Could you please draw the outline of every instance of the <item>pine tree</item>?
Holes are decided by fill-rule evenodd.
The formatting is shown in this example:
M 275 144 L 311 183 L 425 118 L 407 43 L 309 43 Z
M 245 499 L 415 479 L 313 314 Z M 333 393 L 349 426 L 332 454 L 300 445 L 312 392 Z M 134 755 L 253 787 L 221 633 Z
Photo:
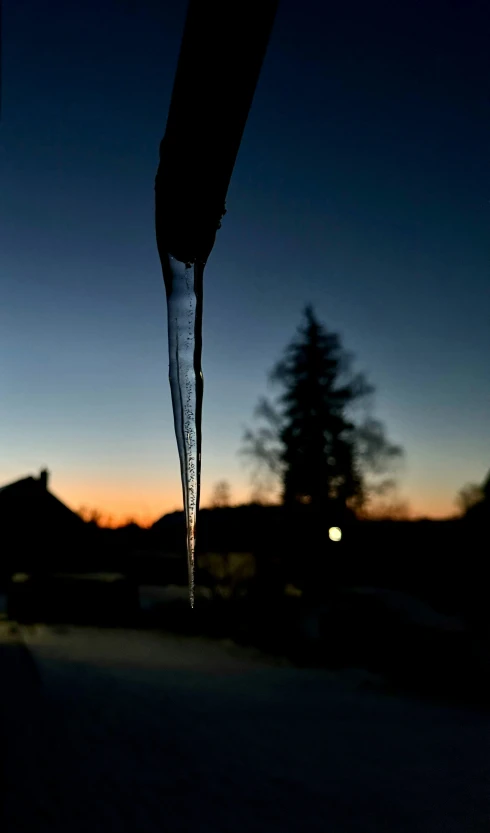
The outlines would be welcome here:
M 284 357 L 273 370 L 270 380 L 283 389 L 274 405 L 263 399 L 256 412 L 264 423 L 257 432 L 247 431 L 244 450 L 257 465 L 254 474 L 260 478 L 264 471 L 280 481 L 282 502 L 287 506 L 307 504 L 320 511 L 333 506 L 343 510 L 347 507 L 359 508 L 364 503 L 373 484 L 368 484 L 367 473 L 383 474 L 402 453 L 402 449 L 387 442 L 383 426 L 378 420 L 367 418 L 359 424 L 353 420 L 353 406 L 360 401 L 367 401 L 373 391 L 363 374 L 351 372 L 351 356 L 343 349 L 339 336 L 326 330 L 318 321 L 311 307 L 307 307 L 297 336 L 286 349 Z M 374 488 L 385 491 L 390 481 L 384 480 Z

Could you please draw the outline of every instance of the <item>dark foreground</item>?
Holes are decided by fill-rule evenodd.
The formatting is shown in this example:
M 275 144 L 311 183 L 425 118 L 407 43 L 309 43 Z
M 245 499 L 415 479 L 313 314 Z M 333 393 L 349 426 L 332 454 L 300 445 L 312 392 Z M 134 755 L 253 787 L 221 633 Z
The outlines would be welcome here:
M 5 626 L 0 645 L 2 759 L 2 832 L 59 833 L 85 831 L 156 833 L 182 831 L 268 833 L 346 831 L 386 833 L 484 833 L 490 826 L 490 717 L 476 711 L 441 707 L 359 690 L 323 671 L 268 666 L 260 657 L 208 641 L 163 637 L 155 633 L 74 628 L 25 628 L 20 632 L 30 649 L 30 656 Z

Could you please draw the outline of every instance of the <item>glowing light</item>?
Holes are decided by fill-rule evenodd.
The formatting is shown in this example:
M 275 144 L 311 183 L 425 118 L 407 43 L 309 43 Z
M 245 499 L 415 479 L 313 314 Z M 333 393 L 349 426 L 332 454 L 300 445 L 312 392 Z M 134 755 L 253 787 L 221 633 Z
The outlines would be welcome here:
M 330 540 L 335 541 L 340 541 L 342 537 L 342 533 L 340 528 L 338 527 L 331 527 L 328 532 L 329 538 Z

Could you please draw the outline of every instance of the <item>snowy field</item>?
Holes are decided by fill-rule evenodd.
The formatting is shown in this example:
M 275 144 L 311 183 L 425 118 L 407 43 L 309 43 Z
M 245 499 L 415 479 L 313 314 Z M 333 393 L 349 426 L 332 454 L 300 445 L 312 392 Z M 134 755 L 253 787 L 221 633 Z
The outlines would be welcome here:
M 10 679 L 10 701 L 4 700 L 2 733 L 4 769 L 1 833 L 98 833 L 190 833 L 191 829 L 205 833 L 352 833 L 482 833 L 490 830 L 490 717 L 476 712 L 442 708 L 355 689 L 351 681 L 338 682 L 326 672 L 275 666 L 257 654 L 210 641 L 163 636 L 155 632 L 38 627 L 21 629 L 38 671 L 24 671 L 23 696 L 17 695 Z M 12 639 L 4 633 L 0 650 Z

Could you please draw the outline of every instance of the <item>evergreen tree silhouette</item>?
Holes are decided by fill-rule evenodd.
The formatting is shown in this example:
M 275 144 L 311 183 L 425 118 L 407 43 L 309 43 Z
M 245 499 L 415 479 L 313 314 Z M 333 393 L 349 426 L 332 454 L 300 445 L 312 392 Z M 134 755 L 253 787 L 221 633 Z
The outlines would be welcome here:
M 367 482 L 369 474 L 382 475 L 402 456 L 402 449 L 387 440 L 384 427 L 379 420 L 367 416 L 359 422 L 353 418 L 353 406 L 368 399 L 374 390 L 363 374 L 351 372 L 351 356 L 342 346 L 339 335 L 328 331 L 317 319 L 312 306 L 307 306 L 297 335 L 287 347 L 283 358 L 272 371 L 271 380 L 282 390 L 274 405 L 263 399 L 255 412 L 264 424 L 255 432 L 247 431 L 243 451 L 254 461 L 256 480 L 265 472 L 279 482 L 282 501 L 288 507 L 306 504 L 317 510 L 335 506 L 340 511 L 359 508 L 364 504 L 370 491 L 385 491 L 393 482 L 385 479 L 375 484 Z

